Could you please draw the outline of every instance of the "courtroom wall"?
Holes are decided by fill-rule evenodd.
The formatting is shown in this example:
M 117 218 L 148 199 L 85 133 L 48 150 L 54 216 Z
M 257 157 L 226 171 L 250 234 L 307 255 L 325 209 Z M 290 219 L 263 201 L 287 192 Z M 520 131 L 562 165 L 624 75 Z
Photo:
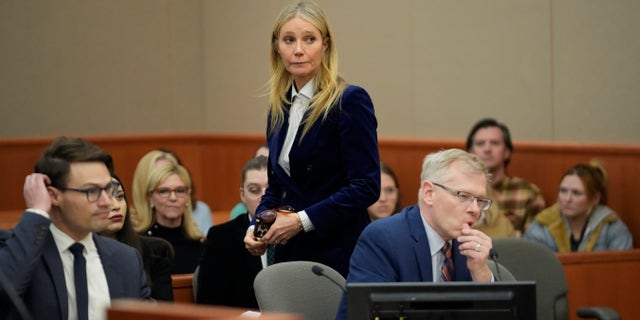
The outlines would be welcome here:
M 375 102 L 381 137 L 449 138 L 461 139 L 476 119 L 491 115 L 509 124 L 517 141 L 545 141 L 639 143 L 640 67 L 640 2 L 619 0 L 512 1 L 362 0 L 318 0 L 331 20 L 339 54 L 341 72 L 350 82 L 366 87 Z M 263 134 L 266 101 L 260 90 L 268 78 L 269 35 L 276 15 L 287 0 L 233 0 L 31 1 L 3 0 L 0 7 L 0 137 L 21 137 L 155 133 L 236 133 Z

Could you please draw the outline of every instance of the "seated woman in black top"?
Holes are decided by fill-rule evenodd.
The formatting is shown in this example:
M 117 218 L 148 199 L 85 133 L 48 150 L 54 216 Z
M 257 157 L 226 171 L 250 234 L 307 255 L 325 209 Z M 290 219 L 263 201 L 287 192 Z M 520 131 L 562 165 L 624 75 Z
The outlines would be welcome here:
M 130 221 L 129 209 L 124 188 L 119 178 L 114 176 L 113 180 L 120 183 L 116 197 L 113 198 L 113 207 L 109 215 L 110 224 L 100 235 L 107 237 L 113 238 L 134 248 L 139 252 L 142 258 L 149 285 L 151 289 L 151 297 L 157 300 L 169 301 L 173 301 L 173 294 L 171 274 L 171 270 L 174 265 L 174 254 L 172 246 L 166 241 L 161 239 L 141 236 L 135 232 Z

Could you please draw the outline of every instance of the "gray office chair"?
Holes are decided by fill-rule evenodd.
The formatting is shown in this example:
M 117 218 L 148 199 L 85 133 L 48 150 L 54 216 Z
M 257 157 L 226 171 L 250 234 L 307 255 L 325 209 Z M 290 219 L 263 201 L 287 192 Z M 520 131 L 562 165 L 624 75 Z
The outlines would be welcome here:
M 501 264 L 494 261 L 490 261 L 489 260 L 488 265 L 491 271 L 494 276 L 494 280 L 497 281 L 517 281 L 516 279 L 510 271 L 505 267 Z
M 498 262 L 506 267 L 517 280 L 531 280 L 536 281 L 537 319 L 542 320 L 564 320 L 569 319 L 568 304 L 567 298 L 568 286 L 563 267 L 553 251 L 541 244 L 526 239 L 506 238 L 493 238 L 493 247 L 498 253 Z M 582 318 L 596 318 L 602 320 L 620 320 L 619 315 L 613 309 L 606 307 L 590 307 L 578 309 L 577 315 Z
M 346 281 L 343 276 L 333 269 L 323 264 L 307 261 L 293 261 L 274 264 L 260 271 L 254 281 L 254 288 L 257 300 L 261 311 L 272 312 L 292 313 L 304 316 L 304 320 L 319 320 L 334 319 L 342 296 Z

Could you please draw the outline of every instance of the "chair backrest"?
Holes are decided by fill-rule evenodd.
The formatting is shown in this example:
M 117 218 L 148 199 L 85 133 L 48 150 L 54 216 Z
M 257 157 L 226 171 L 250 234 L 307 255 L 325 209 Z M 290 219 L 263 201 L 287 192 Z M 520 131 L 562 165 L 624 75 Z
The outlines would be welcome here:
M 302 314 L 306 320 L 322 320 L 335 318 L 346 281 L 343 276 L 330 267 L 319 263 L 307 261 L 293 261 L 274 264 L 260 271 L 254 281 L 255 294 L 261 311 L 288 313 Z M 334 280 L 337 284 L 326 278 L 316 274 L 311 270 L 315 266 L 321 267 L 327 277 Z
M 516 279 L 510 271 L 500 263 L 496 263 L 491 261 L 487 263 L 489 264 L 488 265 L 493 275 L 494 275 L 495 281 L 517 281 Z
M 562 265 L 553 251 L 541 244 L 526 239 L 506 238 L 493 238 L 493 247 L 498 253 L 498 261 L 508 269 L 517 280 L 532 280 L 536 282 L 537 319 L 542 320 L 564 320 L 568 319 L 568 305 L 567 298 L 568 286 Z
M 199 270 L 200 266 L 198 265 L 194 271 L 192 281 L 193 297 L 194 301 L 197 301 L 198 280 Z

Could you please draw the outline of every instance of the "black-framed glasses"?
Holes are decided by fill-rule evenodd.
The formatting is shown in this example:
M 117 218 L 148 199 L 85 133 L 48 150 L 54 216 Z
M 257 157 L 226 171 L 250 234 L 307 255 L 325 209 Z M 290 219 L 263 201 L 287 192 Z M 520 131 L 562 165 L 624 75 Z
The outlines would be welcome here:
M 171 194 L 171 193 L 175 193 L 176 198 L 177 197 L 185 197 L 189 195 L 189 188 L 185 187 L 178 187 L 174 188 L 159 188 L 153 191 L 162 198 L 169 198 Z
M 58 187 L 56 188 L 62 191 L 72 191 L 86 194 L 87 201 L 92 202 L 96 202 L 100 197 L 103 191 L 111 198 L 114 198 L 117 194 L 120 183 L 113 181 L 103 187 L 96 186 L 82 189 L 73 188 L 65 187 Z
M 477 197 L 467 192 L 455 190 L 438 183 L 432 182 L 434 185 L 439 187 L 448 192 L 454 196 L 462 203 L 467 205 L 471 204 L 475 200 L 478 206 L 482 211 L 486 211 L 491 205 L 493 201 L 490 199 L 482 197 Z

